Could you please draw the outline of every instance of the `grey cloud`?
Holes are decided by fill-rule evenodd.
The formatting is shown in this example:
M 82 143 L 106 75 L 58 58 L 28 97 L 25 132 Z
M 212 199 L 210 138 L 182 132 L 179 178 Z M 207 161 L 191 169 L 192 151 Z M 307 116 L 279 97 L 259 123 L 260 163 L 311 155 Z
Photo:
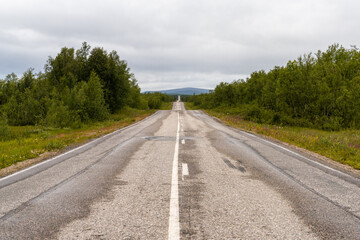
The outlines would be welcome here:
M 174 71 L 170 72 L 160 72 L 154 76 L 153 72 L 142 72 L 137 76 L 143 79 L 143 90 L 164 90 L 174 88 L 178 88 L 188 86 L 211 89 L 214 88 L 219 83 L 226 80 L 231 81 L 243 79 L 249 76 L 245 75 L 241 75 L 237 74 L 235 75 L 219 73 L 220 72 L 207 72 L 203 73 L 197 72 L 177 72 Z
M 29 66 L 41 70 L 49 55 L 54 56 L 64 46 L 79 48 L 84 40 L 92 46 L 102 46 L 108 50 L 116 50 L 122 59 L 126 60 L 144 90 L 174 86 L 185 87 L 189 84 L 204 87 L 214 87 L 218 81 L 231 81 L 248 75 L 253 71 L 262 69 L 267 70 L 277 65 L 284 65 L 288 61 L 310 51 L 325 50 L 331 43 L 339 43 L 347 47 L 358 44 L 359 38 L 360 17 L 357 12 L 360 4 L 354 0 L 334 1 L 336 0 L 304 1 L 283 0 L 269 1 L 262 0 L 248 1 L 228 0 L 198 1 L 182 0 L 138 0 L 126 1 L 104 0 L 100 1 L 68 0 L 59 1 L 33 0 L 1 1 L 0 15 L 0 78 L 11 72 L 23 73 Z

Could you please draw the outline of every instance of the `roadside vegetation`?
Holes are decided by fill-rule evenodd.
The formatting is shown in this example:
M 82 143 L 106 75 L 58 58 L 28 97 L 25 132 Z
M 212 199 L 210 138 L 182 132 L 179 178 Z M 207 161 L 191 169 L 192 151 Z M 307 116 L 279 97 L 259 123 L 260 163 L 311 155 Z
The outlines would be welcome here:
M 277 67 L 267 72 L 262 70 L 253 72 L 247 80 L 238 80 L 231 83 L 221 83 L 210 93 L 187 97 L 187 109 L 203 109 L 212 115 L 217 117 L 229 125 L 251 131 L 302 147 L 358 169 L 360 169 L 360 50 L 354 46 L 351 50 L 334 43 L 324 52 L 319 51 L 315 54 L 308 54 L 288 62 L 286 66 Z
M 275 139 L 303 148 L 352 167 L 356 169 L 360 169 L 360 130 L 354 130 L 328 131 L 316 129 L 291 126 L 283 126 L 257 123 L 245 120 L 239 115 L 208 109 L 209 110 L 203 110 L 210 115 L 216 117 L 229 126 L 243 130 L 252 132 Z M 185 108 L 191 109 L 188 102 Z
M 84 124 L 80 127 L 75 129 L 71 128 L 56 128 L 37 125 L 21 126 L 9 126 L 7 130 L 7 134 L 0 139 L 0 169 L 7 167 L 15 163 L 23 161 L 27 159 L 34 158 L 48 152 L 55 152 L 84 143 L 91 139 L 96 138 L 127 126 L 152 114 L 156 110 L 140 110 L 127 108 L 116 114 L 112 114 L 106 121 L 92 122 Z
M 0 80 L 0 169 L 30 158 L 34 158 L 48 151 L 58 151 L 70 146 L 78 144 L 128 125 L 153 113 L 155 109 L 171 109 L 172 97 L 159 93 L 141 94 L 135 77 L 125 61 L 120 59 L 115 50 L 109 53 L 102 48 L 98 47 L 92 49 L 85 41 L 79 50 L 64 47 L 55 58 L 49 57 L 44 69 L 44 73 L 36 73 L 30 68 L 20 78 L 14 73 L 8 75 L 4 80 Z

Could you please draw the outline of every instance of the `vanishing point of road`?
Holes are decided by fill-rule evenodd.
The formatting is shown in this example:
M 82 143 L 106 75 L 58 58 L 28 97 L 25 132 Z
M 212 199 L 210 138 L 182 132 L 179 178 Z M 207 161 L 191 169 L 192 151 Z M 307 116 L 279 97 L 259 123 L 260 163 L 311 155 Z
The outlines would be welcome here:
M 49 160 L 4 178 L 0 179 L 0 239 L 189 239 L 360 239 L 360 178 L 356 173 L 347 171 L 334 165 L 288 147 L 280 143 L 275 143 L 255 135 L 228 127 L 200 111 L 186 111 L 182 102 L 175 102 L 171 111 L 159 111 L 142 121 L 93 141 Z

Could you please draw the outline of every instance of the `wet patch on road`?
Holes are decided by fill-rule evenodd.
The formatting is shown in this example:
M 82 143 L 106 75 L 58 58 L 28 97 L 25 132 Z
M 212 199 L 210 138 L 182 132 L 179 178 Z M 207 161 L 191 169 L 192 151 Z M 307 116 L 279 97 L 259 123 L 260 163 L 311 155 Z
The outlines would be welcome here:
M 183 181 L 179 181 L 179 197 L 181 236 L 182 239 L 205 239 L 203 226 L 201 224 L 204 217 L 204 213 L 202 212 L 201 203 L 203 196 L 204 189 L 205 185 L 202 181 L 198 176 L 202 171 L 201 171 L 198 159 L 195 158 L 196 154 L 189 153 L 185 154 L 184 152 L 193 151 L 195 148 L 196 142 L 192 141 L 190 143 L 181 146 L 182 151 L 180 151 L 179 158 L 179 162 L 187 165 L 189 175 L 185 176 Z
M 175 141 L 176 139 L 176 137 L 174 136 L 142 136 L 144 137 L 140 137 L 149 141 Z M 180 137 L 179 140 L 193 141 L 201 138 L 195 137 Z
M 175 141 L 176 139 L 176 137 L 168 136 L 143 136 L 145 137 L 141 137 L 149 141 Z
M 236 166 L 230 162 L 231 161 L 226 158 L 222 158 L 222 159 L 229 168 L 230 166 L 230 168 L 238 170 L 242 172 L 243 173 L 247 172 L 245 171 L 247 170 L 243 167 L 239 165 L 240 166 Z

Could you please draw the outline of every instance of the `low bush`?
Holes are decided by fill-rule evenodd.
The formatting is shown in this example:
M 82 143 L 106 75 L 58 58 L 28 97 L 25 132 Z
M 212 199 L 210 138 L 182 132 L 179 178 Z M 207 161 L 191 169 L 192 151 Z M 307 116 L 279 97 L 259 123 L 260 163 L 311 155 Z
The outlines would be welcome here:
M 5 138 L 8 134 L 9 130 L 8 124 L 6 116 L 3 112 L 0 111 L 0 140 Z

